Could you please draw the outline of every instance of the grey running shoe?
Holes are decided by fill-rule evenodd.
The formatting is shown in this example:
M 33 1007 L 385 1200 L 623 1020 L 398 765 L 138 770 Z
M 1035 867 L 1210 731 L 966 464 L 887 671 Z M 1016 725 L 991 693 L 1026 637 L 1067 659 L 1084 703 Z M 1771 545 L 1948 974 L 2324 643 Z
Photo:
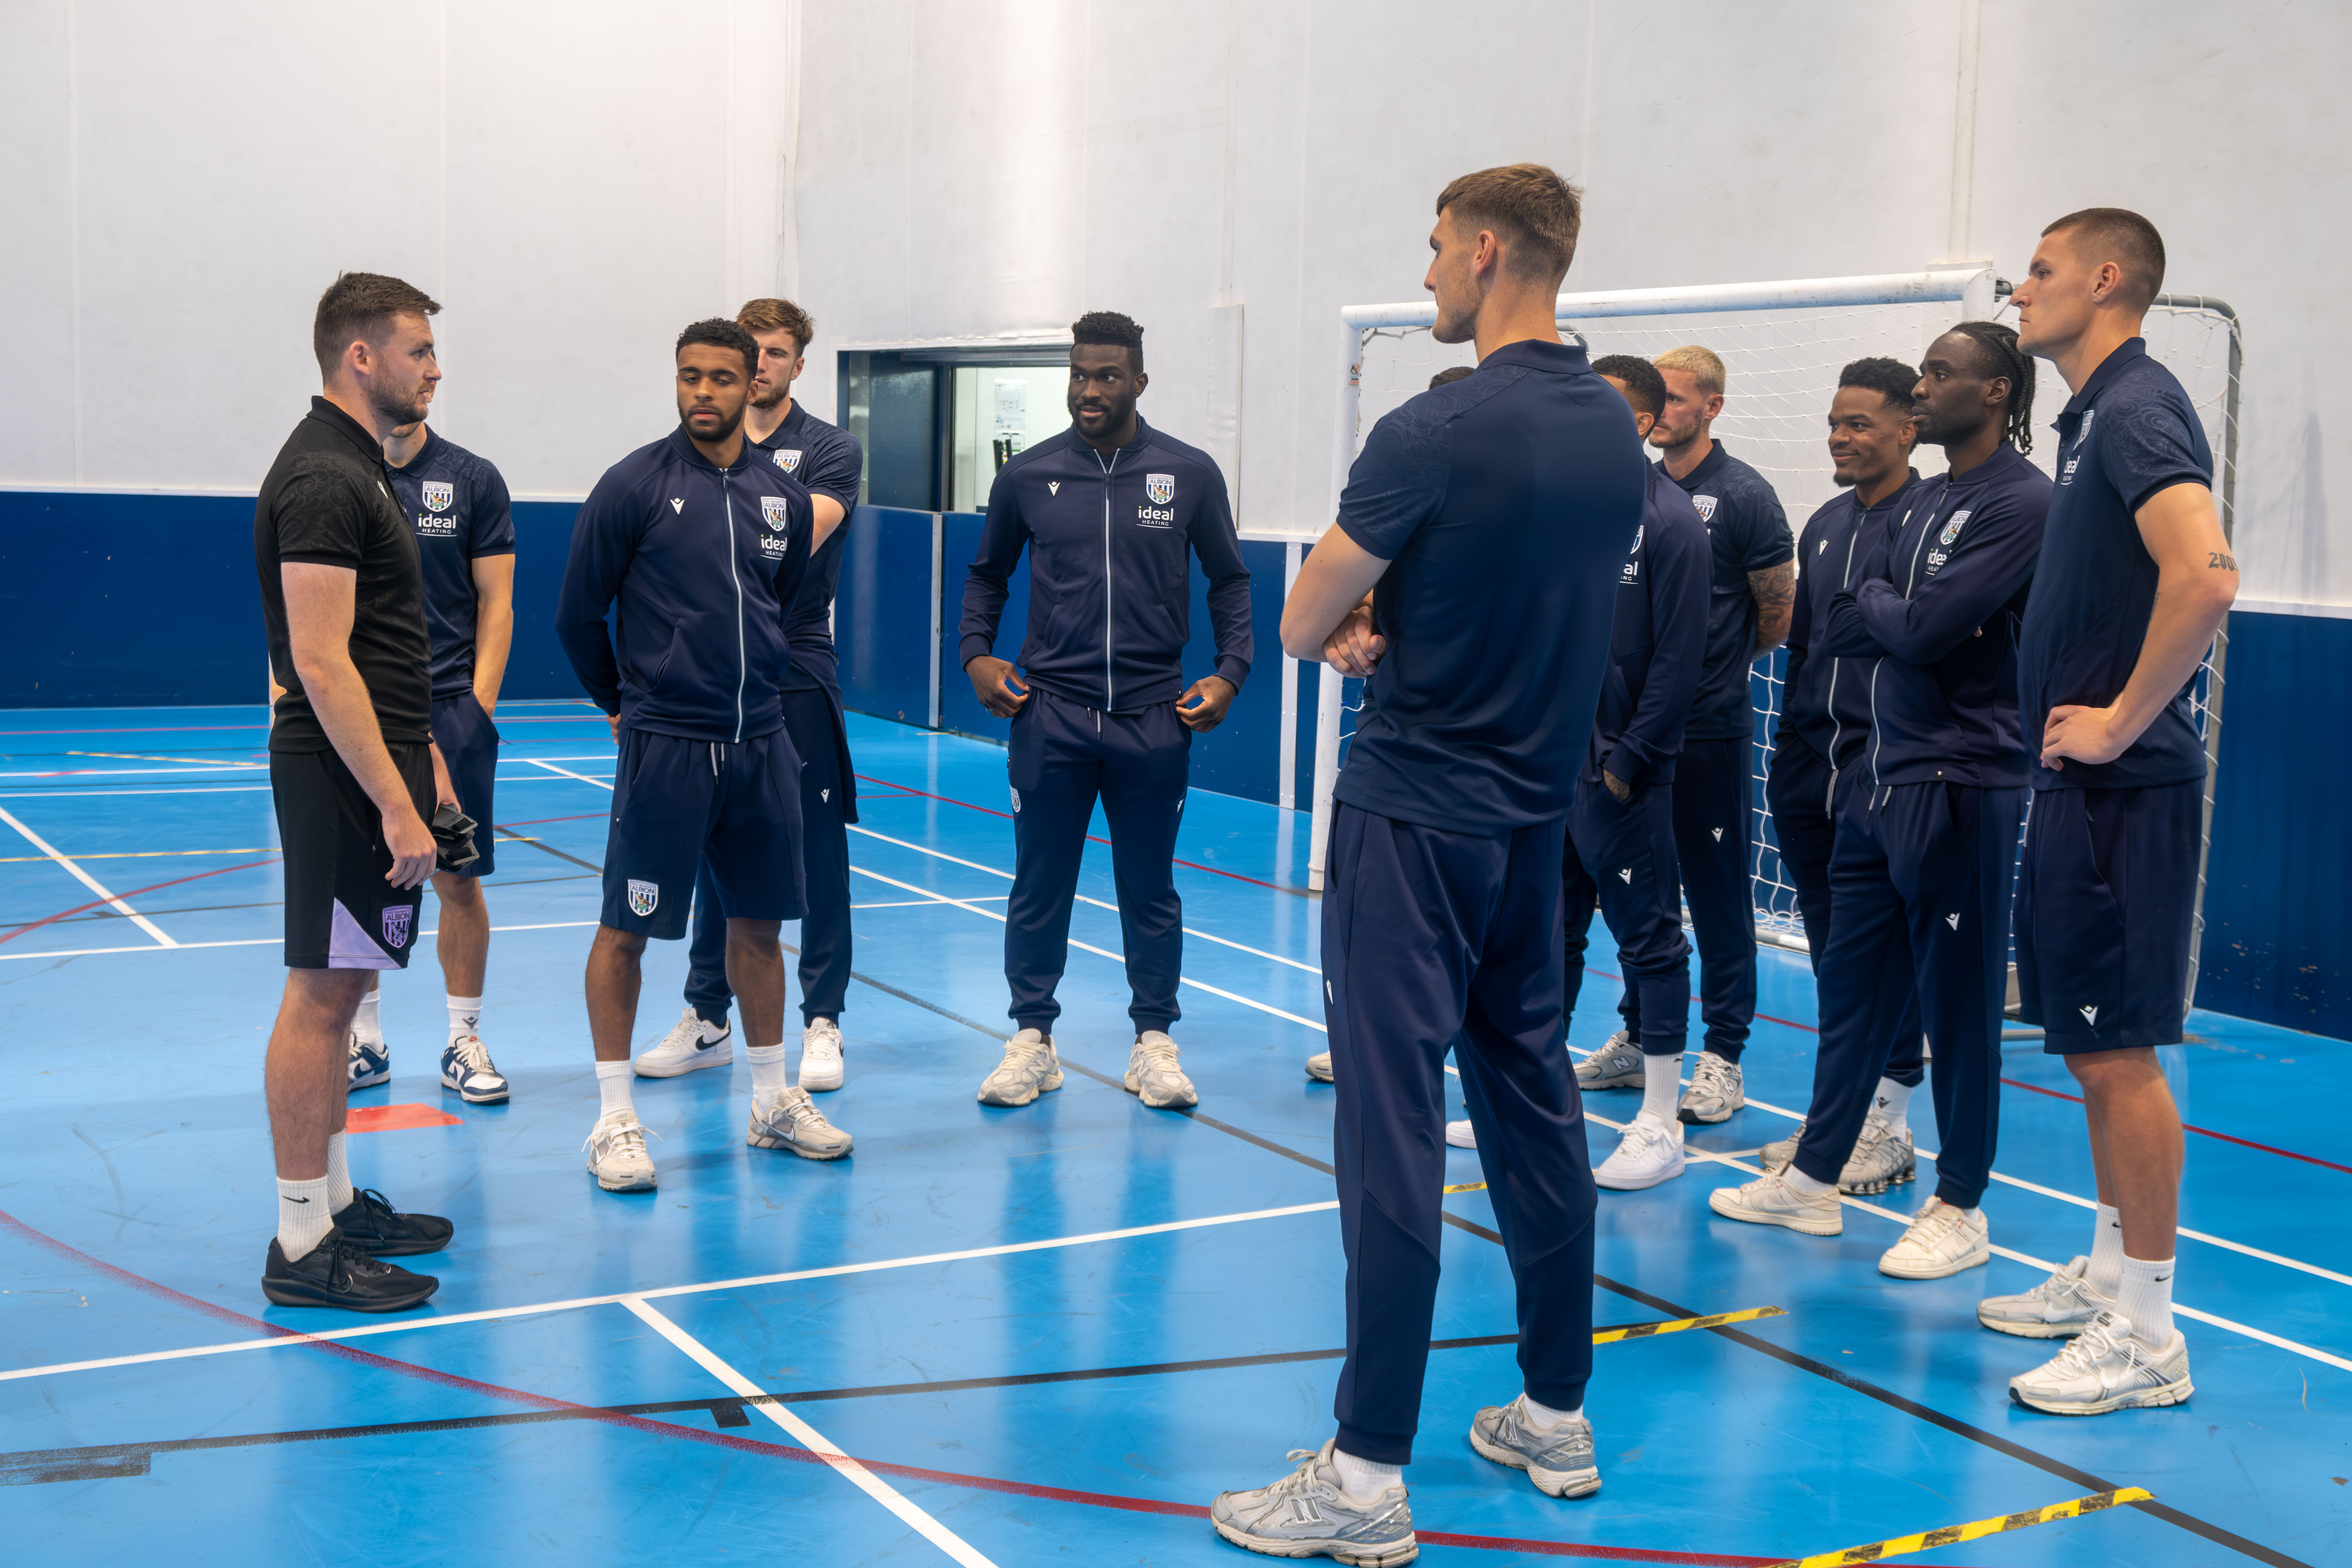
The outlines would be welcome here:
M 1312 1081 L 1326 1083 L 1335 1082 L 1330 1052 L 1326 1051 L 1309 1057 L 1305 1063 L 1306 1076 Z
M 2133 1338 L 2129 1321 L 2112 1310 L 2103 1310 L 2046 1364 L 2010 1380 L 2010 1394 L 2018 1403 L 2050 1414 L 2087 1416 L 2122 1409 L 2163 1407 L 2183 1403 L 2193 1394 L 2185 1336 L 2176 1330 L 2166 1346 L 2153 1350 Z
M 1805 1122 L 1801 1120 L 1795 1131 L 1787 1138 L 1764 1145 L 1759 1152 L 1759 1164 L 1767 1173 L 1781 1171 L 1791 1163 L 1805 1130 Z
M 1866 1119 L 1864 1127 L 1841 1173 L 1839 1185 L 1842 1193 L 1856 1195 L 1882 1194 L 1894 1186 L 1912 1182 L 1916 1175 L 1916 1156 L 1913 1136 L 1908 1127 L 1897 1134 L 1885 1119 L 1874 1113 Z
M 834 1127 L 814 1106 L 806 1088 L 793 1087 L 764 1105 L 754 1100 L 749 1121 L 747 1142 L 752 1147 L 789 1150 L 807 1160 L 832 1160 L 849 1154 L 855 1142 L 851 1135 Z
M 2042 1339 L 2069 1338 L 2081 1333 L 2100 1312 L 2113 1309 L 2116 1300 L 2087 1279 L 2088 1258 L 2076 1257 L 2033 1289 L 2021 1294 L 1986 1298 L 1978 1303 L 1979 1321 L 1989 1329 L 2014 1336 Z
M 1631 1037 L 1622 1030 L 1612 1035 L 1605 1044 L 1576 1065 L 1575 1073 L 1579 1089 L 1587 1091 L 1624 1088 L 1642 1088 L 1645 1078 L 1642 1054 Z
M 651 1191 L 657 1186 L 656 1172 L 646 1145 L 646 1131 L 632 1110 L 624 1109 L 601 1115 L 583 1147 L 590 1152 L 588 1167 L 604 1191 L 614 1192 Z
M 1476 1415 L 1470 1431 L 1471 1445 L 1482 1456 L 1496 1463 L 1525 1470 L 1538 1489 L 1555 1498 L 1580 1498 L 1599 1492 L 1603 1482 L 1597 1468 L 1593 1431 L 1590 1422 L 1580 1415 L 1547 1431 L 1530 1426 L 1522 1394 L 1505 1406 L 1481 1408 Z
M 1703 1051 L 1697 1057 L 1690 1085 L 1684 1092 L 1678 1105 L 1678 1119 L 1685 1124 L 1712 1124 L 1723 1122 L 1745 1106 L 1741 1067 L 1714 1053 Z
M 1319 1451 L 1292 1450 L 1289 1458 L 1303 1462 L 1292 1473 L 1269 1486 L 1250 1490 L 1220 1492 L 1212 1505 L 1212 1520 L 1219 1534 L 1235 1545 L 1261 1553 L 1288 1558 L 1327 1555 L 1340 1563 L 1375 1568 L 1397 1568 L 1416 1559 L 1418 1548 L 1404 1486 L 1391 1485 L 1376 1500 L 1358 1500 L 1344 1493 L 1333 1456 L 1337 1439 L 1331 1439 Z
M 1123 1080 L 1125 1089 L 1138 1095 L 1145 1106 L 1157 1109 L 1181 1109 L 1197 1105 L 1197 1095 L 1192 1082 L 1180 1066 L 1178 1045 L 1165 1033 L 1156 1030 L 1143 1032 L 1133 1046 Z
M 1060 1089 L 1064 1080 L 1052 1039 L 1033 1029 L 1024 1029 L 1008 1041 L 1003 1061 L 983 1081 L 976 1096 L 981 1104 L 1018 1108 L 1032 1103 L 1043 1093 Z

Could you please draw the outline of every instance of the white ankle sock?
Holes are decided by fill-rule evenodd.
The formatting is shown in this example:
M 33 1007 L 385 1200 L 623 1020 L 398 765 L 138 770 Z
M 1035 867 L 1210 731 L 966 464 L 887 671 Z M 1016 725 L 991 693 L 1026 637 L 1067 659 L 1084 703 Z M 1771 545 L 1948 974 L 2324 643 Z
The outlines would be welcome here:
M 2122 1260 L 2116 1310 L 2131 1322 L 2134 1339 L 2154 1350 L 2168 1344 L 2173 1332 L 2172 1308 L 2172 1285 L 2176 1268 L 2175 1259 L 2150 1261 L 2124 1257 Z
M 601 1100 L 600 1117 L 620 1110 L 635 1112 L 631 1092 L 632 1066 L 628 1061 L 610 1062 L 599 1061 L 594 1064 Z
M 1548 1432 L 1566 1422 L 1581 1416 L 1581 1405 L 1570 1410 L 1559 1410 L 1540 1404 L 1532 1395 L 1522 1394 L 1522 1406 L 1531 1426 L 1540 1431 Z
M 1643 1097 L 1640 1109 L 1667 1122 L 1675 1121 L 1680 1091 L 1679 1076 L 1682 1060 L 1682 1052 L 1665 1055 L 1643 1055 Z
M 1782 1181 L 1792 1190 L 1805 1196 L 1816 1196 L 1835 1191 L 1834 1184 L 1822 1182 L 1811 1177 L 1792 1163 L 1781 1172 Z
M 373 1045 L 381 1045 L 383 1039 L 380 1020 L 381 989 L 373 989 L 362 995 L 354 1016 L 352 1029 L 360 1039 Z
M 1908 1130 L 1907 1105 L 1916 1086 L 1902 1085 L 1884 1076 L 1879 1081 L 1874 1106 L 1898 1135 Z
M 328 1177 L 307 1181 L 289 1181 L 279 1177 L 277 1184 L 279 1201 L 278 1239 L 282 1252 L 290 1263 L 312 1252 L 332 1226 L 328 1194 Z
M 2095 1238 L 2085 1276 L 2088 1283 L 2112 1298 L 2119 1289 L 2125 1260 L 2118 1210 L 2111 1205 L 2098 1204 L 2096 1211 Z
M 482 997 L 460 997 L 451 994 L 446 999 L 450 1021 L 449 1038 L 452 1042 L 464 1036 L 478 1036 Z
M 755 1103 L 772 1103 L 791 1087 L 787 1047 L 781 1043 L 772 1046 L 746 1047 L 745 1058 L 751 1067 Z
M 1334 1447 L 1333 1463 L 1339 1475 L 1342 1489 L 1350 1497 L 1366 1500 L 1378 1499 L 1389 1487 L 1401 1484 L 1402 1466 L 1381 1464 L 1360 1458 Z
M 352 1202 L 354 1194 L 348 1170 L 344 1132 L 339 1131 L 330 1135 L 328 1142 L 327 1182 L 328 1211 L 330 1215 L 339 1212 Z

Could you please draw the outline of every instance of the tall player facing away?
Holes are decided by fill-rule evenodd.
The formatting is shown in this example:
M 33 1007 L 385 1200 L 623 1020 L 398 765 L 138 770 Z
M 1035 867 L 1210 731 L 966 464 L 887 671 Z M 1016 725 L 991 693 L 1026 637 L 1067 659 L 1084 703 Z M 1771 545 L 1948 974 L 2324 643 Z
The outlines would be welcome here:
M 2025 1017 L 2045 1027 L 2045 1051 L 2062 1055 L 2084 1090 L 2099 1204 L 2094 1248 L 2030 1292 L 1979 1303 L 1985 1326 L 2028 1337 L 2080 1336 L 2046 1364 L 2011 1380 L 2011 1397 L 2038 1410 L 2080 1415 L 2179 1403 L 2192 1393 L 2186 1341 L 2170 1321 L 2182 1138 L 2179 1118 L 2152 1047 L 2182 1039 L 2206 763 L 2190 708 L 2190 687 L 2239 581 L 2211 498 L 2212 458 L 2192 405 L 2173 374 L 2147 354 L 2139 323 L 2161 287 L 2165 250 L 2156 228 L 2135 212 L 2095 207 L 2050 225 L 2015 295 L 2022 349 L 2053 363 L 2074 394 L 2057 420 L 2059 472 L 2045 548 L 2021 645 L 2021 703 L 2035 794 L 2018 896 L 2018 960 Z
M 981 542 L 965 585 L 960 638 L 962 664 L 984 708 L 1013 721 L 1008 758 L 1017 865 L 1006 916 L 1005 968 L 1017 1032 L 977 1093 L 982 1104 L 1019 1107 L 1062 1085 L 1053 1031 L 1086 833 L 1098 797 L 1108 826 L 1136 1037 L 1123 1081 L 1149 1107 L 1182 1109 L 1198 1101 L 1169 1031 L 1177 1018 L 1183 930 L 1171 859 L 1188 784 L 1191 736 L 1219 725 L 1247 676 L 1253 653 L 1248 586 L 1224 480 L 1212 458 L 1145 424 L 1135 406 L 1146 386 L 1140 327 L 1123 314 L 1094 311 L 1074 322 L 1068 387 L 1071 429 L 1017 454 L 995 475 Z M 1190 606 L 1190 555 L 1206 574 L 1217 669 L 1180 691 Z M 1025 548 L 1031 563 L 1030 615 L 1019 667 L 992 655 L 1012 573 Z
M 792 301 L 770 298 L 749 300 L 736 317 L 760 350 L 744 418 L 744 435 L 764 459 L 810 490 L 815 544 L 801 593 L 783 611 L 790 662 L 780 693 L 786 732 L 799 759 L 806 911 L 802 920 L 799 967 L 804 1026 L 798 1086 L 815 1092 L 838 1089 L 844 1080 L 839 1020 L 853 963 L 846 824 L 856 820 L 855 785 L 842 713 L 830 611 L 842 568 L 847 518 L 857 502 L 863 452 L 855 437 L 810 415 L 790 392 L 802 370 L 814 323 Z M 633 1063 L 638 1076 L 660 1078 L 727 1064 L 733 1056 L 727 1013 L 733 995 L 726 975 L 726 916 L 708 862 L 698 872 L 685 1011 L 666 1038 Z
M 1750 850 L 1753 716 L 1748 667 L 1778 646 L 1788 632 L 1794 591 L 1793 543 L 1780 503 L 1768 480 L 1712 437 L 1711 426 L 1723 409 L 1727 374 L 1719 357 L 1699 345 L 1685 345 L 1655 358 L 1668 390 L 1667 409 L 1647 437 L 1667 475 L 1689 493 L 1711 535 L 1713 569 L 1706 661 L 1687 724 L 1673 791 L 1674 828 L 1681 878 L 1700 957 L 1704 1047 L 1677 1112 L 1688 1123 L 1723 1122 L 1745 1104 L 1739 1061 L 1755 1014 L 1757 980 Z M 1579 1065 L 1580 1084 L 1590 1089 L 1639 1085 L 1643 1069 L 1632 1042 L 1640 1037 L 1640 996 L 1629 987 L 1623 1003 L 1626 1034 Z
M 1766 788 L 1782 866 L 1793 883 L 1816 982 L 1828 947 L 1832 908 L 1830 868 L 1837 821 L 1856 803 L 1870 722 L 1869 690 L 1873 659 L 1832 658 L 1823 649 L 1831 600 L 1858 584 L 1865 537 L 1874 538 L 1895 520 L 1919 477 L 1911 461 L 1917 437 L 1917 371 L 1893 359 L 1874 357 L 1845 365 L 1828 413 L 1828 446 L 1835 481 L 1844 492 L 1823 505 L 1808 520 L 1798 543 L 1797 579 L 1780 719 Z M 1926 1075 L 1916 994 L 1903 1018 L 1863 1131 L 1839 1183 L 1843 1192 L 1872 1195 L 1914 1179 L 1916 1156 L 1907 1121 L 1908 1098 Z M 1804 1131 L 1801 1121 L 1793 1135 L 1764 1147 L 1759 1161 L 1768 1171 L 1786 1166 Z
M 678 428 L 606 470 L 579 513 L 558 605 L 556 631 L 588 694 L 610 717 L 618 751 L 601 918 L 588 961 L 585 989 L 602 1107 L 588 1141 L 589 1168 L 605 1191 L 650 1191 L 657 1180 L 631 1099 L 629 1050 L 646 939 L 676 940 L 686 933 L 690 889 L 707 856 L 728 918 L 727 965 L 751 1046 L 753 1089 L 747 1142 L 821 1160 L 848 1154 L 853 1141 L 816 1112 L 805 1090 L 792 1088 L 782 1037 L 785 988 L 778 927 L 803 913 L 798 761 L 785 730 L 778 689 L 789 659 L 782 616 L 806 578 L 813 519 L 806 490 L 748 445 L 740 429 L 759 347 L 734 321 L 709 319 L 687 327 L 676 345 Z M 605 626 L 617 598 L 618 628 Z
M 1619 584 L 1644 505 L 1643 451 L 1627 403 L 1557 335 L 1553 301 L 1577 241 L 1579 195 L 1551 170 L 1525 163 L 1463 176 L 1440 195 L 1427 286 L 1436 294 L 1438 342 L 1475 341 L 1481 364 L 1471 378 L 1417 396 L 1378 422 L 1352 469 L 1338 514 L 1298 574 L 1283 615 L 1286 651 L 1370 675 L 1362 723 L 1336 788 L 1323 921 L 1323 967 L 1335 1079 L 1335 1155 L 1347 1268 L 1348 1353 L 1334 1402 L 1339 1432 L 1299 1468 L 1269 1487 L 1218 1496 L 1212 1519 L 1227 1541 L 1275 1556 L 1328 1555 L 1350 1563 L 1402 1564 L 1418 1551 L 1401 1469 L 1412 1457 L 1438 1278 L 1445 1055 L 1453 1049 L 1517 1289 L 1523 1394 L 1476 1413 L 1469 1440 L 1485 1458 L 1521 1469 L 1549 1496 L 1588 1496 L 1601 1485 L 1582 1400 L 1590 1368 L 1594 1193 L 1564 1028 L 1560 874 L 1577 766 L 1590 746 Z
M 1838 1186 L 1854 1156 L 1914 993 L 1934 1049 L 1931 1082 L 1939 1135 L 1937 1190 L 1878 1268 L 1895 1279 L 1940 1279 L 1990 1260 L 1989 1225 L 1979 1206 L 1997 1142 L 2001 1026 L 2018 830 L 2025 804 L 2026 759 L 2017 713 L 2015 644 L 2049 510 L 2051 483 L 2018 449 L 2029 438 L 2033 374 L 2008 327 L 1970 321 L 1930 344 L 1916 391 L 1921 440 L 1948 449 L 1948 474 L 1912 489 L 1894 526 L 1864 538 L 1856 586 L 1832 598 L 1822 652 L 1876 660 L 1870 673 L 1871 737 L 1863 760 L 1863 795 L 1839 819 L 1831 870 L 1834 910 L 1819 973 L 1821 1033 L 1813 1089 L 1802 1135 L 1789 1168 L 1710 1195 L 1717 1214 L 1822 1236 L 1843 1231 Z
M 372 1193 L 354 1193 L 345 1158 L 346 1034 L 371 973 L 404 966 L 415 937 L 422 887 L 437 858 L 428 818 L 453 793 L 430 732 L 430 654 L 416 543 L 389 485 L 380 445 L 391 428 L 420 420 L 438 371 L 428 318 L 441 308 L 421 291 L 393 277 L 347 272 L 322 294 L 313 323 L 323 388 L 273 463 L 257 501 L 254 545 L 273 681 L 278 688 L 269 740 L 271 786 L 284 853 L 286 989 L 269 1042 L 265 1075 L 279 1197 L 278 1232 L 267 1251 L 262 1290 L 275 1303 L 393 1312 L 429 1299 L 439 1282 L 380 1259 L 440 1250 L 454 1232 L 447 1219 L 395 1213 Z

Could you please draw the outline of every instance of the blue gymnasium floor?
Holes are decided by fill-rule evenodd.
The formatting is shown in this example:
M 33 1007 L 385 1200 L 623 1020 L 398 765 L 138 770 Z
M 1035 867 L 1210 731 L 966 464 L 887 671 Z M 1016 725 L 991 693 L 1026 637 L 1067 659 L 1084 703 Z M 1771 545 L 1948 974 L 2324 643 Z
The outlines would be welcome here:
M 258 1562 L 1243 1563 L 1202 1517 L 1217 1489 L 1272 1480 L 1286 1449 L 1323 1440 L 1343 1328 L 1327 1096 L 1299 1068 L 1321 1042 L 1303 816 L 1196 793 L 1181 849 L 1189 942 L 1182 1040 L 1204 1104 L 1193 1118 L 1146 1110 L 1116 1086 L 1128 1040 L 1108 858 L 1092 849 L 1065 998 L 1066 1089 L 1019 1111 L 973 1102 L 1004 1026 L 997 922 L 1012 856 L 999 749 L 853 717 L 865 795 L 846 1087 L 823 1103 L 859 1140 L 854 1159 L 827 1166 L 744 1146 L 744 1070 L 635 1086 L 663 1179 L 655 1195 L 600 1194 L 577 1152 L 594 1113 L 579 979 L 595 903 L 611 745 L 589 709 L 509 704 L 499 805 L 502 847 L 485 1037 L 516 1088 L 510 1106 L 471 1109 L 438 1089 L 439 976 L 428 955 L 386 985 L 395 1079 L 354 1107 L 422 1106 L 434 1124 L 353 1136 L 354 1175 L 459 1226 L 433 1304 L 393 1321 L 266 1306 L 256 1280 L 274 1217 L 258 1059 L 279 988 L 278 879 L 259 709 L 0 713 L 0 1033 L 9 1156 L 0 1194 L 0 1531 L 10 1563 L 119 1562 L 165 1542 L 183 1563 Z M 1979 1294 L 2022 1288 L 2084 1245 L 2090 1176 L 2069 1080 L 2032 1045 L 2012 1047 L 1990 1269 L 1928 1285 L 1885 1280 L 1872 1267 L 1919 1190 L 1850 1211 L 1847 1236 L 1825 1242 L 1714 1220 L 1704 1197 L 1791 1122 L 1759 1105 L 1691 1142 L 1725 1158 L 1647 1194 L 1602 1196 L 1595 1321 L 1609 1326 L 1780 1306 L 1787 1315 L 1601 1345 L 1590 1399 L 1607 1486 L 1595 1500 L 1559 1503 L 1471 1454 L 1462 1435 L 1474 1407 L 1515 1393 L 1509 1283 L 1483 1192 L 1453 1195 L 1439 1312 L 1432 1360 L 1412 1502 L 1432 1566 L 1589 1560 L 1760 1564 L 2014 1513 L 2126 1485 L 2159 1500 L 1943 1546 L 1920 1561 L 1990 1565 L 2352 1561 L 2352 1169 L 2336 1108 L 2352 1063 L 2347 1045 L 2200 1013 L 2168 1065 L 2191 1134 L 2181 1273 L 2199 1391 L 2188 1407 L 2070 1422 L 2010 1406 L 2002 1380 L 2048 1352 L 1975 1327 Z M 1793 1111 L 1810 1083 L 1811 1033 L 1761 1020 L 1748 1060 L 1750 1093 Z M 648 1044 L 676 1017 L 683 944 L 655 944 L 637 1035 Z M 1761 1011 L 1776 1021 L 1813 1016 L 1805 962 L 1766 950 Z M 1571 1037 L 1580 1049 L 1604 1037 L 1614 987 L 1591 978 Z M 1595 1121 L 1630 1116 L 1629 1094 L 1593 1098 Z

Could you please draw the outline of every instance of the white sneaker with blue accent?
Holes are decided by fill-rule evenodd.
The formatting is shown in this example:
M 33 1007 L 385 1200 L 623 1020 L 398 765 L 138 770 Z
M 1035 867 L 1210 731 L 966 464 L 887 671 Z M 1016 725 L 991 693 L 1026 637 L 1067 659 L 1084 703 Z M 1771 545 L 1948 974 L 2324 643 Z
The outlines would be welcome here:
M 1526 1471 L 1538 1489 L 1554 1498 L 1582 1498 L 1598 1492 L 1603 1484 L 1597 1465 L 1593 1430 L 1589 1420 L 1579 1415 L 1549 1428 L 1538 1428 L 1530 1420 L 1524 1394 L 1504 1406 L 1481 1408 L 1476 1414 L 1469 1435 L 1473 1447 L 1492 1461 Z
M 1412 1562 L 1419 1552 L 1405 1487 L 1391 1485 L 1375 1499 L 1358 1499 L 1345 1493 L 1334 1458 L 1336 1438 L 1326 1442 L 1319 1451 L 1292 1450 L 1288 1458 L 1302 1464 L 1287 1477 L 1259 1489 L 1220 1492 L 1211 1507 L 1213 1524 L 1224 1540 L 1253 1552 L 1286 1558 L 1328 1556 L 1339 1563 L 1371 1568 L 1396 1568 Z
M 391 1076 L 388 1043 L 364 1041 L 354 1032 L 347 1032 L 347 1055 L 348 1089 L 356 1090 L 386 1083 Z
M 440 1067 L 442 1087 L 458 1092 L 465 1102 L 475 1104 L 504 1103 L 509 1098 L 509 1082 L 496 1069 L 480 1037 L 468 1033 L 449 1041 L 442 1054 Z
M 690 1071 L 730 1065 L 732 1059 L 731 1026 L 707 1024 L 692 1005 L 684 1008 L 679 1020 L 656 1046 L 635 1058 L 631 1066 L 635 1076 L 655 1079 L 680 1076 Z

